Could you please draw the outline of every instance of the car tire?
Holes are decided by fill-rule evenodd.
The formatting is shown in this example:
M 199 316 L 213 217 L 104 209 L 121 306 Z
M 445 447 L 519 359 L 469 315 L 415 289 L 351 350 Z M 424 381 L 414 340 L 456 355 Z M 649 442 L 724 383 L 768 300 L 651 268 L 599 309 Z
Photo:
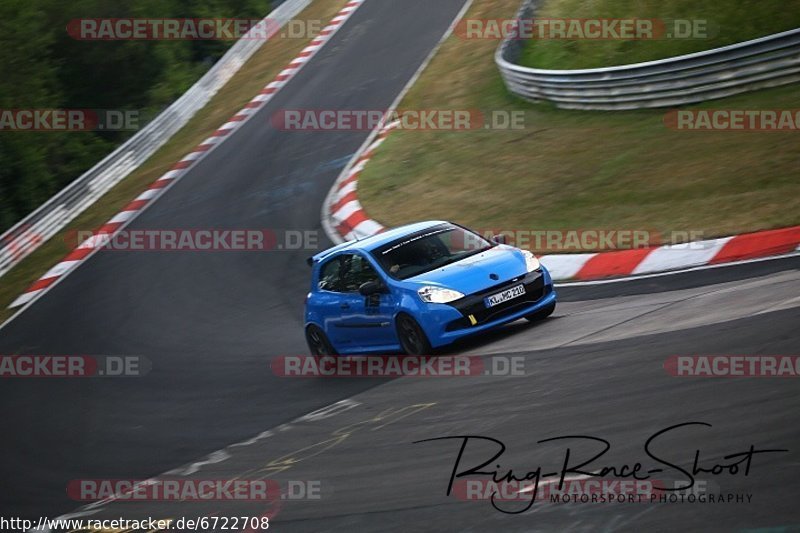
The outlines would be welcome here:
M 530 322 L 537 322 L 542 320 L 550 316 L 555 311 L 556 307 L 556 302 L 553 303 L 542 309 L 524 317 Z
M 306 329 L 306 340 L 311 354 L 315 356 L 323 356 L 338 355 L 335 349 L 322 329 L 315 325 L 311 324 Z
M 433 351 L 430 343 L 424 331 L 414 318 L 406 314 L 399 314 L 396 319 L 396 325 L 397 335 L 403 352 L 408 355 L 430 355 Z

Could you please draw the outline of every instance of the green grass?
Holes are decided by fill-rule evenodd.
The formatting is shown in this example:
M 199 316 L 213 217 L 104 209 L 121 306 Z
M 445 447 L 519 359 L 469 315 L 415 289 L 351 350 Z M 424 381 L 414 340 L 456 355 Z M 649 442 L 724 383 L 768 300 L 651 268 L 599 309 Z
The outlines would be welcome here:
M 800 132 L 690 132 L 669 130 L 662 121 L 666 110 L 618 112 L 590 112 L 559 110 L 548 104 L 530 104 L 510 96 L 502 84 L 492 57 L 497 42 L 450 38 L 399 107 L 406 109 L 452 109 L 513 110 L 525 112 L 525 129 L 516 131 L 428 132 L 410 130 L 393 132 L 367 166 L 359 182 L 359 198 L 370 216 L 390 226 L 425 219 L 448 219 L 478 228 L 527 229 L 563 229 L 602 228 L 697 231 L 708 237 L 800 224 Z M 795 85 L 705 103 L 699 108 L 800 109 L 800 89 Z M 518 6 L 518 0 L 476 0 L 468 17 L 483 18 L 511 17 Z
M 526 42 L 520 61 L 523 65 L 548 69 L 568 69 L 591 68 L 648 61 L 715 48 L 795 28 L 800 27 L 800 0 L 545 0 L 535 18 L 601 18 L 683 20 L 696 20 L 707 21 L 706 37 L 686 39 L 669 38 L 638 40 L 578 40 L 534 39 Z
M 79 230 L 94 230 L 102 225 L 198 144 L 205 139 L 254 96 L 282 70 L 310 41 L 311 37 L 307 39 L 276 38 L 264 44 L 239 71 L 192 120 L 146 162 L 71 223 L 0 279 L 0 323 L 16 311 L 6 307 L 32 283 L 58 262 L 72 249 L 67 243 L 72 232 Z M 322 20 L 325 24 L 343 7 L 347 0 L 315 1 L 295 18 L 306 20 Z

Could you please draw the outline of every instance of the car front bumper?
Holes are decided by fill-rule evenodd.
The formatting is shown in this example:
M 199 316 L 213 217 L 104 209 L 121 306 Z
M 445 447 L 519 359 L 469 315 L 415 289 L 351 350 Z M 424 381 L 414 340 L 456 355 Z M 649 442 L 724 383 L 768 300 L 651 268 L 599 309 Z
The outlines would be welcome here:
M 423 312 L 424 316 L 420 322 L 433 347 L 440 347 L 451 343 L 458 339 L 479 333 L 519 319 L 543 309 L 553 304 L 557 298 L 549 273 L 543 267 L 540 271 L 535 271 L 469 296 L 450 304 L 432 304 Z M 519 284 L 523 284 L 526 291 L 524 295 L 490 308 L 485 306 L 485 298 Z

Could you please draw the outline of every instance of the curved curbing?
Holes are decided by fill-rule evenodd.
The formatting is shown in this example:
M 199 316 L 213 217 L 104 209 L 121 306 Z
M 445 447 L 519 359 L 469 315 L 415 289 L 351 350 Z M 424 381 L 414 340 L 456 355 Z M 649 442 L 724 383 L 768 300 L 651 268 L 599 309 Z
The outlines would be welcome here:
M 542 255 L 540 259 L 556 281 L 575 280 L 581 281 L 641 275 L 788 254 L 800 250 L 800 225 L 786 228 L 770 230 L 695 242 L 639 249 L 597 253 Z M 382 232 L 385 227 L 369 217 L 357 197 L 358 178 L 376 150 L 399 123 L 394 122 L 377 131 L 373 139 L 361 153 L 356 155 L 334 184 L 323 207 L 323 225 L 331 241 L 338 243 L 357 238 L 363 238 Z

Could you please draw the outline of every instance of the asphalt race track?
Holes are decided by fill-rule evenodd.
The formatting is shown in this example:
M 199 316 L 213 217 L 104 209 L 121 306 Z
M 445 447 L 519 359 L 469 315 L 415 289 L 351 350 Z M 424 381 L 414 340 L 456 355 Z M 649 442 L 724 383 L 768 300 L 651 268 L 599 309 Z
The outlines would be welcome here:
M 685 530 L 694 531 L 800 527 L 800 399 L 796 379 L 744 379 L 679 378 L 668 375 L 663 364 L 672 355 L 727 354 L 800 355 L 800 258 L 794 257 L 611 284 L 563 287 L 556 315 L 541 324 L 514 323 L 487 337 L 456 346 L 451 353 L 524 359 L 525 376 L 380 380 L 277 378 L 269 368 L 273 357 L 305 353 L 301 313 L 307 287 L 306 251 L 266 253 L 99 253 L 0 331 L 0 354 L 144 355 L 152 361 L 153 371 L 144 378 L 80 380 L 5 380 L 2 385 L 3 455 L 2 514 L 31 517 L 67 513 L 80 507 L 64 493 L 68 481 L 81 478 L 142 479 L 171 471 L 170 475 L 204 479 L 257 478 L 318 481 L 321 498 L 265 503 L 112 503 L 95 508 L 90 516 L 146 517 L 270 515 L 276 531 L 388 531 Z M 264 108 L 131 225 L 131 229 L 227 228 L 320 229 L 319 208 L 333 180 L 367 136 L 365 132 L 287 133 L 271 128 L 268 117 L 278 109 L 383 109 L 389 106 L 460 10 L 464 0 L 368 0 L 324 49 Z M 536 504 L 520 515 L 498 512 L 489 501 L 463 501 L 445 494 L 459 445 L 455 440 L 412 444 L 418 440 L 457 435 L 484 435 L 506 443 L 502 466 L 524 472 L 563 456 L 563 448 L 536 445 L 537 440 L 564 435 L 593 435 L 612 443 L 599 466 L 645 462 L 644 441 L 657 431 L 682 422 L 704 422 L 714 426 L 684 428 L 658 440 L 661 455 L 684 467 L 691 466 L 696 449 L 709 464 L 750 448 L 787 448 L 789 453 L 755 456 L 750 474 L 711 476 L 719 491 L 751 494 L 750 503 L 672 503 Z M 471 461 L 490 456 L 476 444 Z M 524 508 L 525 502 L 505 502 L 505 510 Z
M 274 505 L 261 502 L 157 503 L 113 502 L 89 511 L 92 518 L 132 517 L 269 516 L 280 531 L 493 531 L 500 528 L 511 531 L 629 531 L 679 529 L 690 531 L 765 530 L 800 525 L 796 507 L 800 404 L 794 379 L 679 378 L 667 375 L 663 363 L 674 354 L 796 354 L 799 315 L 800 257 L 703 271 L 698 276 L 723 276 L 727 281 L 686 288 L 695 272 L 630 283 L 626 296 L 607 297 L 599 293 L 609 286 L 561 288 L 564 300 L 554 316 L 541 324 L 514 323 L 489 337 L 458 346 L 453 353 L 524 360 L 525 376 L 478 376 L 455 378 L 403 378 L 375 386 L 321 411 L 276 427 L 265 424 L 259 433 L 171 471 L 165 477 L 187 479 L 272 479 L 285 486 L 298 480 L 317 483 L 319 499 L 283 500 Z M 645 462 L 644 441 L 658 431 L 685 422 L 706 422 L 714 427 L 682 428 L 658 440 L 658 456 L 689 469 L 697 449 L 711 466 L 728 454 L 746 451 L 752 443 L 757 449 L 788 448 L 788 454 L 756 456 L 750 473 L 703 478 L 709 491 L 750 495 L 749 503 L 610 503 L 594 504 L 537 502 L 523 514 L 505 514 L 493 509 L 489 500 L 467 501 L 444 495 L 459 446 L 459 441 L 418 443 L 414 441 L 452 435 L 480 435 L 498 439 L 508 447 L 502 465 L 520 472 L 563 460 L 563 449 L 534 444 L 537 440 L 564 435 L 588 435 L 607 439 L 612 447 L 597 467 Z M 475 446 L 464 463 L 476 465 L 494 448 Z M 524 502 L 499 502 L 505 511 L 520 510 Z M 572 445 L 574 454 L 598 449 Z M 325 379 L 312 379 L 310 386 L 325 387 Z M 665 480 L 683 480 L 673 472 Z M 357 387 L 359 378 L 346 381 Z
M 72 508 L 64 492 L 65 480 L 87 475 L 150 476 L 375 385 L 367 382 L 306 383 L 282 381 L 265 373 L 268 355 L 305 352 L 301 313 L 308 286 L 306 259 L 311 251 L 267 253 L 100 253 L 0 332 L 0 354 L 142 354 L 151 359 L 155 368 L 146 380 L 86 383 L 49 382 L 5 383 L 2 388 L 3 453 L 17 460 L 4 463 L 2 501 L 14 511 L 26 514 L 44 509 L 61 512 Z M 387 109 L 446 31 L 462 7 L 464 0 L 371 0 L 362 5 L 340 31 L 272 101 L 130 226 L 134 229 L 214 228 L 320 230 L 320 205 L 334 180 L 369 132 L 284 132 L 271 127 L 270 116 L 281 109 Z

